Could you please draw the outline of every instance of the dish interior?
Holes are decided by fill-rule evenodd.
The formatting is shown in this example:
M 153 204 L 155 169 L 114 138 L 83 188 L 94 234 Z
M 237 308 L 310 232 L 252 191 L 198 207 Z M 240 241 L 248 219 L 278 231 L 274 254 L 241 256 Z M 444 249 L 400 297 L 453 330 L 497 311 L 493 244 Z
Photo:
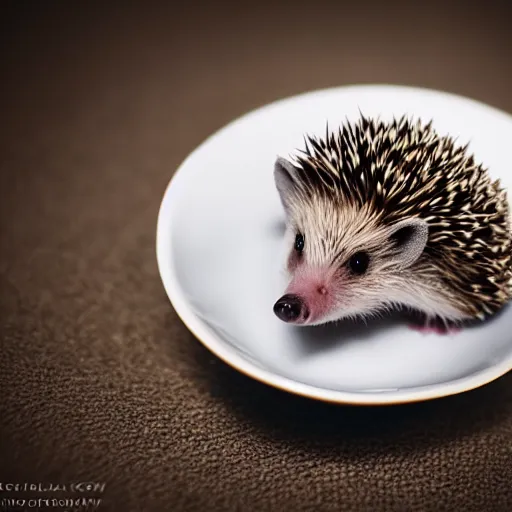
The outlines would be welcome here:
M 158 232 L 158 255 L 161 274 L 175 308 L 196 334 L 201 331 L 201 341 L 216 351 L 221 350 L 226 360 L 232 355 L 250 368 L 317 388 L 354 393 L 378 393 L 435 386 L 475 376 L 497 365 L 509 364 L 512 358 L 512 308 L 506 307 L 501 314 L 488 323 L 450 335 L 424 334 L 411 330 L 401 317 L 392 317 L 366 324 L 347 322 L 320 327 L 292 327 L 281 322 L 273 313 L 273 304 L 282 294 L 286 284 L 284 235 L 284 213 L 273 181 L 273 165 L 277 155 L 285 156 L 302 147 L 304 133 L 323 135 L 326 127 L 335 128 L 346 119 L 357 120 L 360 110 L 367 116 L 379 116 L 384 119 L 405 114 L 433 121 L 436 131 L 457 137 L 461 144 L 468 142 L 476 158 L 487 166 L 493 178 L 499 177 L 507 188 L 511 190 L 510 142 L 512 138 L 512 121 L 509 116 L 470 100 L 438 92 L 387 86 L 368 86 L 319 91 L 272 104 L 235 121 L 206 141 L 183 163 L 166 192 L 160 214 Z

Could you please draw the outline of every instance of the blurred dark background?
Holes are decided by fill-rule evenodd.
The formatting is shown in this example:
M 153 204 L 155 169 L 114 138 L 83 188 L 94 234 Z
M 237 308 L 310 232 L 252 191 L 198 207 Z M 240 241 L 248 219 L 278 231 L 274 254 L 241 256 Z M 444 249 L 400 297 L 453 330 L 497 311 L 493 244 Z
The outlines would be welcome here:
M 436 402 L 389 408 L 334 407 L 286 395 L 245 378 L 213 357 L 189 334 L 170 306 L 157 273 L 154 249 L 156 218 L 163 191 L 177 166 L 203 139 L 237 116 L 271 101 L 317 88 L 363 83 L 392 83 L 433 88 L 468 96 L 512 113 L 511 2 L 271 2 L 27 2 L 19 0 L 1 3 L 0 169 L 0 482 L 97 481 L 106 483 L 101 510 L 395 511 L 512 511 L 512 383 L 510 374 L 479 390 Z

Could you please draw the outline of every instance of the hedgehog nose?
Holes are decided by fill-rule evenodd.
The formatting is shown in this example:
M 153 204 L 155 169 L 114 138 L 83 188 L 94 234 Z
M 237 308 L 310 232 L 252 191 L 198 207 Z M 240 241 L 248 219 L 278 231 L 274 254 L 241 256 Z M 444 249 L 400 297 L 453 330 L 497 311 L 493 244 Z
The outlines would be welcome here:
M 277 317 L 281 320 L 285 322 L 292 322 L 298 319 L 307 309 L 301 298 L 296 295 L 288 294 L 280 298 L 275 304 L 273 310 Z

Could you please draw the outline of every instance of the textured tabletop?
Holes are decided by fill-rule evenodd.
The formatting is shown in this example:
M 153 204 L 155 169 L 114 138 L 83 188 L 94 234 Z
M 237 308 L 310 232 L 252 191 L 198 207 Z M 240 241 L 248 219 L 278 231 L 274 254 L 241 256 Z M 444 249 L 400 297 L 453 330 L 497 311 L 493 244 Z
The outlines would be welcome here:
M 380 2 L 276 4 L 263 0 L 251 6 L 211 2 L 211 6 L 120 2 L 35 2 L 5 2 L 0 31 L 3 78 L 0 97 L 0 484 L 0 499 L 12 498 L 4 483 L 93 481 L 105 483 L 100 511 L 336 511 L 351 512 L 409 511 L 503 512 L 512 510 L 512 374 L 471 393 L 421 404 L 376 408 L 332 406 L 285 394 L 244 377 L 212 356 L 188 331 L 172 309 L 158 275 L 155 253 L 156 218 L 163 192 L 176 167 L 206 137 L 236 117 L 276 99 L 314 89 L 347 84 L 381 82 L 430 87 L 469 96 L 512 113 L 511 17 L 504 2 L 482 2 L 480 9 L 464 2 L 379 7 Z

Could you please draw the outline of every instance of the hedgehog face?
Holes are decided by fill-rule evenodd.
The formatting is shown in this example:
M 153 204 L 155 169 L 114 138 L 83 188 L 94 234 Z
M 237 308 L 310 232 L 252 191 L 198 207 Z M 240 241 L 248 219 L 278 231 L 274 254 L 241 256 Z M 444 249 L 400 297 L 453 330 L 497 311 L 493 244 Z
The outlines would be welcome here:
M 405 219 L 390 226 L 383 225 L 378 214 L 368 205 L 355 205 L 342 199 L 320 194 L 305 195 L 294 183 L 290 174 L 290 164 L 283 160 L 278 160 L 275 169 L 276 184 L 286 215 L 287 226 L 286 243 L 289 250 L 286 265 L 291 280 L 283 295 L 274 305 L 274 312 L 281 320 L 301 325 L 315 325 L 348 317 L 369 315 L 386 306 L 407 289 L 411 289 L 412 266 L 420 259 L 428 239 L 428 225 L 418 218 Z

